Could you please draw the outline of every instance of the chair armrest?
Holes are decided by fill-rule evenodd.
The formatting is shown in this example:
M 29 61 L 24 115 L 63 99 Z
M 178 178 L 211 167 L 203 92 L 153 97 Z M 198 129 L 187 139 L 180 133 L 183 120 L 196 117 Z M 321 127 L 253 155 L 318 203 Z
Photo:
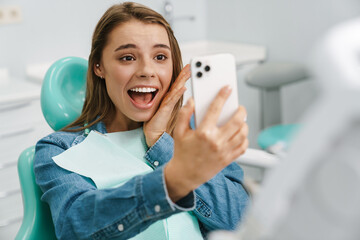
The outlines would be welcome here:
M 217 230 L 215 231 L 210 232 L 208 238 L 210 240 L 240 240 L 236 234 L 236 232 L 235 231 Z
M 267 169 L 271 168 L 278 164 L 280 160 L 277 156 L 266 152 L 265 151 L 256 149 L 248 148 L 245 153 L 235 160 L 238 164 L 240 164 L 255 167 Z

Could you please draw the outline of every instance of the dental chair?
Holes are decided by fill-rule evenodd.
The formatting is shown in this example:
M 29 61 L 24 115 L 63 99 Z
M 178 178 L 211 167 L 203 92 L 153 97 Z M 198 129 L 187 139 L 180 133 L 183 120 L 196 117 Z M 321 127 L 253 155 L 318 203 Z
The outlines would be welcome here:
M 212 240 L 305 240 L 356 240 L 360 239 L 360 187 L 360 71 L 360 17 L 333 28 L 317 46 L 313 64 L 315 74 L 322 89 L 322 94 L 304 117 L 302 125 L 290 148 L 285 161 L 278 165 L 268 176 L 261 190 L 258 194 L 243 223 L 233 232 L 214 232 L 210 238 Z
M 280 89 L 284 86 L 305 80 L 309 78 L 309 74 L 306 68 L 302 64 L 289 62 L 269 62 L 260 65 L 246 75 L 245 80 L 246 84 L 260 90 L 260 129 L 262 130 L 257 138 L 259 147 L 271 153 L 281 155 L 288 147 L 293 137 L 299 129 L 299 124 L 281 124 L 281 94 Z
M 45 76 L 41 91 L 41 105 L 44 117 L 52 129 L 56 131 L 64 127 L 73 121 L 80 115 L 85 95 L 85 88 L 87 67 L 87 60 L 76 57 L 68 57 L 59 60 L 53 64 L 47 72 Z M 18 171 L 22 193 L 24 212 L 22 224 L 15 239 L 18 240 L 49 240 L 56 239 L 54 228 L 49 207 L 46 203 L 41 201 L 42 192 L 35 181 L 33 166 L 35 147 L 32 146 L 22 152 L 18 161 Z

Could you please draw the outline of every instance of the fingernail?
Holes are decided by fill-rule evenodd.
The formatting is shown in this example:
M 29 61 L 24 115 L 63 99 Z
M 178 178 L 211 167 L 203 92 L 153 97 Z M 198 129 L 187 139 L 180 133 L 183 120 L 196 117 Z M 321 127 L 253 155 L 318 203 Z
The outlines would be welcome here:
M 187 65 L 183 68 L 182 73 L 184 75 L 189 75 L 189 77 L 191 72 L 190 65 L 189 64 Z
M 233 89 L 229 86 L 231 85 L 227 85 L 226 87 L 225 85 L 225 90 L 226 94 L 230 94 L 232 90 Z
M 192 104 L 192 102 L 193 100 L 191 96 L 187 101 L 186 106 L 191 106 Z

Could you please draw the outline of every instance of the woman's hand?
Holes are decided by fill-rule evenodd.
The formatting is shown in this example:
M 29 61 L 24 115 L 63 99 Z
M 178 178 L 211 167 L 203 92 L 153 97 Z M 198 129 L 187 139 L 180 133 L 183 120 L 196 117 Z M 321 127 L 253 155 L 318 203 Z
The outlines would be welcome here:
M 168 123 L 171 117 L 171 114 L 176 104 L 184 93 L 186 89 L 185 86 L 186 81 L 190 78 L 190 65 L 186 65 L 182 70 L 169 91 L 165 96 L 161 103 L 159 108 L 153 117 L 149 121 L 144 123 L 143 127 L 146 140 L 148 147 L 152 146 L 158 139 L 167 129 Z
M 223 106 L 231 91 L 228 87 L 222 88 L 209 108 L 203 120 L 196 130 L 190 130 L 189 123 L 191 116 L 194 111 L 194 104 L 191 98 L 186 105 L 180 110 L 178 121 L 174 131 L 174 155 L 172 160 L 165 166 L 165 178 L 170 198 L 175 202 L 185 196 L 190 192 L 209 180 L 238 157 L 245 152 L 248 146 L 248 127 L 245 121 L 246 117 L 246 112 L 244 107 L 239 107 L 237 111 L 225 125 L 220 127 L 215 126 Z

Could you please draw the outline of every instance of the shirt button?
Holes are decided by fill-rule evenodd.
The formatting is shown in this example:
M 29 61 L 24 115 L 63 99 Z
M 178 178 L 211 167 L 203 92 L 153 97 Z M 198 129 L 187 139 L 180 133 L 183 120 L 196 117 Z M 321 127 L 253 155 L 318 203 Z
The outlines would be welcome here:
M 154 161 L 154 165 L 157 167 L 159 164 L 159 162 L 158 161 Z
M 154 207 L 155 211 L 156 212 L 158 212 L 156 213 L 160 212 L 161 207 L 158 205 L 157 205 Z
M 123 224 L 119 224 L 118 227 L 117 227 L 120 232 L 124 230 L 124 228 Z

